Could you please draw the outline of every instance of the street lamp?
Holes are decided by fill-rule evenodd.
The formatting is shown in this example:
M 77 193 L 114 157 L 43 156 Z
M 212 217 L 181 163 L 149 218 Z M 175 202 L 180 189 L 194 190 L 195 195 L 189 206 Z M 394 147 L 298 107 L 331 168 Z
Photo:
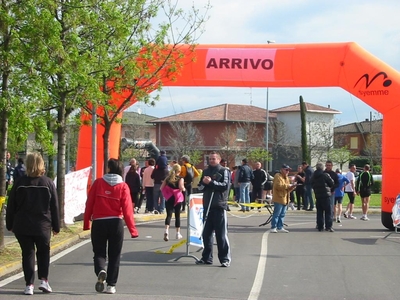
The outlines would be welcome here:
M 266 98 L 266 128 L 265 132 L 266 148 L 269 157 L 269 106 L 269 87 L 267 87 Z M 276 42 L 273 40 L 267 40 L 268 45 L 269 44 L 274 43 Z M 269 169 L 269 160 L 267 160 L 267 164 L 266 166 L 267 172 Z

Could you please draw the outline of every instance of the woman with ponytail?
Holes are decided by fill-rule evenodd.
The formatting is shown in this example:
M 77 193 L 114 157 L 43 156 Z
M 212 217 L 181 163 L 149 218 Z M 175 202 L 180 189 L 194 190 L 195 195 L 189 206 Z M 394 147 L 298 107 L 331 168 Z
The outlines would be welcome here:
M 179 176 L 181 171 L 181 167 L 178 163 L 172 166 L 172 167 L 168 175 L 161 185 L 161 190 L 166 200 L 166 209 L 167 215 L 165 220 L 165 224 L 164 241 L 169 241 L 169 229 L 173 211 L 175 214 L 176 239 L 181 239 L 182 237 L 180 230 L 180 214 L 182 202 L 184 201 L 184 194 L 185 190 L 184 183 L 184 179 Z

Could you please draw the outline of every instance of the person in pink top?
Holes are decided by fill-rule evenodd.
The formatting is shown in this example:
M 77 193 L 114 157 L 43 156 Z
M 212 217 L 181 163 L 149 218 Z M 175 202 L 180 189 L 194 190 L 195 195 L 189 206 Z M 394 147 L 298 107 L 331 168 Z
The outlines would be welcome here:
M 84 219 L 83 230 L 91 230 L 91 237 L 94 255 L 94 270 L 98 280 L 95 286 L 97 292 L 105 292 L 111 294 L 116 292 L 116 284 L 118 279 L 120 260 L 124 236 L 124 219 L 132 238 L 135 238 L 139 236 L 133 216 L 132 203 L 129 186 L 122 180 L 123 170 L 123 164 L 119 160 L 111 158 L 107 163 L 108 173 L 101 178 L 96 179 L 89 192 L 84 215 Z M 106 272 L 106 266 L 107 252 L 108 254 L 108 266 Z M 105 290 L 104 282 L 108 282 Z

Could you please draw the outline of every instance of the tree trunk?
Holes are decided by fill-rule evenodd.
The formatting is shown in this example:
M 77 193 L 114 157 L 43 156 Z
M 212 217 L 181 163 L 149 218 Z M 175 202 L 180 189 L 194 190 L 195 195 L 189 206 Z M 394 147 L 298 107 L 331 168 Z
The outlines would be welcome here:
M 65 161 L 66 139 L 66 120 L 67 116 L 66 109 L 66 96 L 61 94 L 60 101 L 61 99 L 61 104 L 58 110 L 58 115 L 57 134 L 58 138 L 57 155 L 57 190 L 59 206 L 60 218 L 60 223 L 61 229 L 65 227 L 64 215 L 65 195 Z
M 105 128 L 103 136 L 103 154 L 104 170 L 103 174 L 106 174 L 107 172 L 107 164 L 109 157 L 109 139 L 111 123 L 105 121 L 104 123 Z
M 0 112 L 0 153 L 1 157 L 0 178 L 0 197 L 6 198 L 7 194 L 6 187 L 6 155 L 7 149 L 8 127 L 8 113 L 5 109 Z M 5 217 L 4 203 L 0 205 L 0 249 L 4 248 L 4 241 L 5 225 L 3 221 Z

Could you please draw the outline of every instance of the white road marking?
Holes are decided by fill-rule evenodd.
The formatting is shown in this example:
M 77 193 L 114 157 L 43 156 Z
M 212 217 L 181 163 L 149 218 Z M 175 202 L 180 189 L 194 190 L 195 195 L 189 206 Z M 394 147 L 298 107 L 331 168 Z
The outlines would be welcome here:
M 256 275 L 253 284 L 252 288 L 249 295 L 248 300 L 258 300 L 262 286 L 266 267 L 268 250 L 268 239 L 269 231 L 266 231 L 263 235 L 261 245 L 261 250 Z
M 66 249 L 55 255 L 51 257 L 50 262 L 50 264 L 54 262 L 73 251 L 86 244 L 92 241 L 89 239 L 87 239 L 73 246 Z M 5 279 L 1 281 L 0 282 L 0 287 L 2 287 L 10 283 L 23 277 L 24 276 L 23 272 L 21 272 L 17 274 Z M 35 266 L 35 273 L 37 270 L 37 266 Z

